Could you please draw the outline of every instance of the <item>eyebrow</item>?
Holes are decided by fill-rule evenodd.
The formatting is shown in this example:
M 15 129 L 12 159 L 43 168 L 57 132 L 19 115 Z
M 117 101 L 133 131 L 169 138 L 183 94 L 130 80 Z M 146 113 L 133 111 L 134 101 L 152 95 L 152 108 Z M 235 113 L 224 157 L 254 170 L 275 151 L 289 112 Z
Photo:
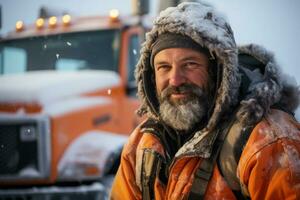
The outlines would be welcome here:
M 190 60 L 195 60 L 200 61 L 203 59 L 200 59 L 196 56 L 187 56 L 189 57 L 185 57 L 179 60 L 179 62 L 182 62 Z M 159 62 L 155 62 L 154 65 L 154 66 L 159 65 L 165 64 L 169 64 L 169 62 L 165 61 L 157 61 Z
M 197 58 L 199 57 L 193 56 L 187 56 L 189 57 L 185 57 L 178 61 L 182 61 L 193 60 L 197 60 L 201 61 L 202 59 Z
M 160 62 L 156 62 L 155 61 L 154 66 L 159 65 L 165 64 L 169 64 L 169 62 L 165 61 L 158 61 Z

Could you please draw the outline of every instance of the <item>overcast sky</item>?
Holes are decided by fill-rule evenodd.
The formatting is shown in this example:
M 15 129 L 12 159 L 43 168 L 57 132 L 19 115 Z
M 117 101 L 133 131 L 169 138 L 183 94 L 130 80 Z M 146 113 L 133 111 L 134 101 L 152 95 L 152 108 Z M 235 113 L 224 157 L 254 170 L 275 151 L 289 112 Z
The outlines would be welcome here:
M 298 59 L 300 58 L 300 50 L 298 49 L 300 45 L 300 0 L 253 0 L 249 1 L 235 0 L 210 0 L 211 3 L 227 17 L 233 29 L 237 43 L 241 44 L 256 43 L 264 46 L 275 53 L 277 61 L 283 70 L 294 77 L 296 81 L 300 84 L 300 68 Z M 2 28 L 0 32 L 2 35 L 14 29 L 15 22 L 22 19 L 26 23 L 31 23 L 37 18 L 39 8 L 44 5 L 53 8 L 59 8 L 67 10 L 77 15 L 88 15 L 107 14 L 109 10 L 114 8 L 119 9 L 121 14 L 129 14 L 131 11 L 131 0 L 1 0 L 0 3 L 2 7 Z M 157 14 L 157 10 L 158 0 L 150 0 L 151 4 L 151 15 Z

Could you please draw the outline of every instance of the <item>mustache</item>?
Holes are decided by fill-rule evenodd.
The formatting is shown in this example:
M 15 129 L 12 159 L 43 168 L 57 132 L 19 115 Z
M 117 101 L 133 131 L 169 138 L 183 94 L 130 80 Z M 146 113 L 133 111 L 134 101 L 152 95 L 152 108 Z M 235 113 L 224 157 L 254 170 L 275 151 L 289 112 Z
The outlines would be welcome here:
M 173 94 L 182 94 L 186 93 L 193 97 L 199 97 L 203 96 L 204 92 L 203 89 L 198 86 L 194 84 L 189 83 L 189 84 L 186 83 L 179 86 L 169 86 L 162 91 L 161 95 L 160 95 L 162 100 L 163 100 L 170 97 Z

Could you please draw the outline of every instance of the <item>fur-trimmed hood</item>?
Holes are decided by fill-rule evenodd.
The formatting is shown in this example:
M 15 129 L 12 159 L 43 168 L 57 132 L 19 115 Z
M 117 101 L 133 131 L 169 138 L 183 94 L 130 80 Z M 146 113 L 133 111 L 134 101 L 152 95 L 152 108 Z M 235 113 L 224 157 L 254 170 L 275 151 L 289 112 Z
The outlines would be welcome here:
M 160 34 L 168 32 L 185 35 L 190 37 L 197 43 L 209 49 L 211 55 L 215 55 L 218 63 L 222 65 L 222 71 L 223 77 L 221 81 L 215 106 L 211 119 L 208 124 L 208 127 L 214 127 L 216 121 L 218 121 L 219 116 L 237 102 L 238 91 L 240 82 L 240 78 L 237 67 L 237 48 L 231 28 L 222 15 L 217 13 L 210 5 L 191 2 L 186 2 L 174 7 L 170 7 L 160 13 L 160 16 L 155 20 L 153 28 L 146 36 L 146 40 L 141 50 L 141 57 L 137 65 L 136 73 L 136 77 L 138 88 L 138 95 L 142 101 L 142 105 L 138 113 L 143 114 L 147 113 L 151 117 L 158 117 L 158 102 L 155 95 L 153 93 L 156 87 L 154 81 L 154 72 L 150 64 L 150 60 L 152 45 Z
M 256 45 L 252 45 L 237 47 L 232 30 L 224 17 L 209 5 L 202 3 L 186 2 L 180 4 L 176 7 L 171 7 L 160 13 L 159 17 L 154 21 L 154 25 L 152 29 L 146 36 L 146 40 L 141 49 L 141 56 L 136 69 L 136 77 L 138 88 L 138 95 L 142 103 L 138 113 L 155 119 L 159 119 L 158 108 L 158 101 L 155 94 L 156 88 L 153 69 L 150 65 L 150 60 L 152 45 L 160 34 L 168 32 L 185 35 L 191 38 L 197 43 L 209 49 L 210 53 L 217 61 L 220 70 L 218 79 L 220 82 L 216 92 L 216 98 L 212 114 L 205 128 L 196 132 L 192 139 L 185 143 L 175 156 L 194 154 L 204 157 L 209 157 L 211 153 L 213 144 L 217 136 L 216 131 L 213 131 L 223 117 L 240 104 L 237 114 L 239 119 L 244 123 L 254 123 L 261 119 L 264 113 L 273 105 L 292 105 L 287 109 L 292 112 L 297 106 L 299 102 L 299 90 L 295 86 L 284 83 L 281 74 L 272 54 L 261 47 Z M 289 100 L 285 99 L 289 96 Z

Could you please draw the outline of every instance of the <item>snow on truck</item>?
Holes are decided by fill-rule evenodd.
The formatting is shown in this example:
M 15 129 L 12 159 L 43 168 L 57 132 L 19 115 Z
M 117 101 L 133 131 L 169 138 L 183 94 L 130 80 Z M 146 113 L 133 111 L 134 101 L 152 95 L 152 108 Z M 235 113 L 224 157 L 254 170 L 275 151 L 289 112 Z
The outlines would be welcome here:
M 135 95 L 134 68 L 138 58 L 140 44 L 147 27 L 144 14 L 149 8 L 143 4 L 147 1 L 140 1 L 138 13 L 141 15 L 127 17 L 119 15 L 117 10 L 112 10 L 109 16 L 99 17 L 84 17 L 76 18 L 69 15 L 55 16 L 48 18 L 39 18 L 34 25 L 28 26 L 19 20 L 16 25 L 16 30 L 1 38 L 0 45 L 0 199 L 28 199 L 32 200 L 41 199 L 103 199 L 106 195 L 105 183 L 116 170 L 121 149 L 128 135 L 140 120 L 134 113 L 139 103 Z

